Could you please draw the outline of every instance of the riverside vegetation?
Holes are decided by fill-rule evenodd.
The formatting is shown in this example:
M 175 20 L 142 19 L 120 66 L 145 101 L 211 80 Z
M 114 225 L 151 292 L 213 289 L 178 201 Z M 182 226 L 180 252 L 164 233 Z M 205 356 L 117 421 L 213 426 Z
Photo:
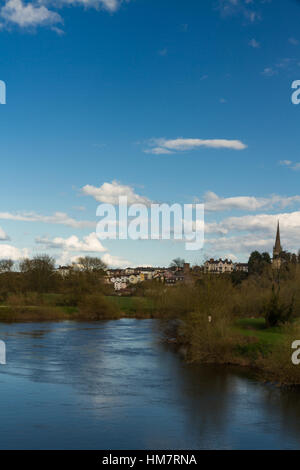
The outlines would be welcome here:
M 174 342 L 187 361 L 207 363 L 233 364 L 251 367 L 264 379 L 288 385 L 300 385 L 300 367 L 293 364 L 291 360 L 292 353 L 291 344 L 296 340 L 300 340 L 300 264 L 294 259 L 283 262 L 281 268 L 274 270 L 267 255 L 254 252 L 249 259 L 249 274 L 237 273 L 220 275 L 199 273 L 192 275 L 188 283 L 167 287 L 158 281 L 147 281 L 137 286 L 134 295 L 130 297 L 120 297 L 113 295 L 113 287 L 104 283 L 105 266 L 100 259 L 89 257 L 81 258 L 78 265 L 62 276 L 56 272 L 54 260 L 46 255 L 24 260 L 14 270 L 12 261 L 4 260 L 0 262 L 0 321 L 79 320 L 97 320 L 118 319 L 122 317 L 149 318 L 160 318 L 159 325 L 169 341 Z

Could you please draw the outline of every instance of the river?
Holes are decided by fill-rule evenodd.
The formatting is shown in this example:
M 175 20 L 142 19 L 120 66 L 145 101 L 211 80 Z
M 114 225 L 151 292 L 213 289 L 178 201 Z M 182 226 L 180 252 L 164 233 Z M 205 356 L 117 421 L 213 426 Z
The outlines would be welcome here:
M 257 382 L 246 371 L 225 367 L 187 365 L 169 348 L 161 344 L 155 320 L 122 319 L 117 321 L 80 323 L 74 322 L 28 323 L 0 324 L 0 339 L 6 342 L 8 364 L 0 366 L 0 449 L 300 449 L 300 393 L 295 391 L 285 391 Z

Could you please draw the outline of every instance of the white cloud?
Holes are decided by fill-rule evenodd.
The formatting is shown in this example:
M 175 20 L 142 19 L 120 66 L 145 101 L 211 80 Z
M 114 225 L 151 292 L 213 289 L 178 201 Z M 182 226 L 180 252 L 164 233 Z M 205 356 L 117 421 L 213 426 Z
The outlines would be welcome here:
M 206 224 L 207 228 L 210 233 L 219 231 L 219 233 L 227 234 L 231 232 L 244 232 L 259 233 L 264 232 L 268 234 L 268 235 L 273 234 L 278 220 L 280 220 L 281 229 L 287 232 L 290 238 L 296 237 L 300 247 L 299 235 L 300 227 L 300 211 L 297 211 L 289 213 L 265 214 L 247 215 L 239 217 L 230 217 L 225 219 L 218 223 Z
M 225 149 L 242 150 L 248 147 L 244 143 L 239 140 L 217 139 L 195 139 L 187 138 L 189 139 L 180 138 L 168 140 L 163 138 L 158 139 L 152 139 L 149 143 L 149 149 L 144 150 L 145 153 L 160 154 L 167 154 L 184 151 L 197 149 L 198 148 L 203 147 L 219 149 Z
M 65 3 L 65 4 L 77 6 L 78 5 L 86 7 L 90 7 L 98 9 L 101 8 L 105 9 L 111 12 L 115 12 L 120 6 L 123 0 L 60 0 L 61 4 Z M 47 1 L 50 3 L 54 3 L 54 1 L 50 0 Z M 128 1 L 130 0 L 125 0 Z
M 237 260 L 242 254 L 247 259 L 252 251 L 258 250 L 259 251 L 267 251 L 271 252 L 274 241 L 272 237 L 267 238 L 253 237 L 253 235 L 247 235 L 243 236 L 222 237 L 206 239 L 204 249 L 210 253 L 211 253 L 213 257 L 223 256 L 233 260 Z M 228 254 L 229 251 L 232 254 Z
M 152 202 L 147 198 L 139 195 L 135 193 L 132 187 L 118 183 L 117 181 L 112 181 L 112 183 L 104 183 L 101 187 L 96 187 L 91 185 L 87 185 L 82 188 L 82 192 L 84 195 L 91 196 L 97 201 L 103 203 L 118 205 L 119 203 L 119 197 L 123 196 L 127 197 L 128 204 L 140 203 L 148 205 Z
M 28 257 L 29 253 L 28 249 L 24 248 L 25 249 L 20 249 L 14 246 L 6 244 L 0 244 L 0 259 L 8 259 L 17 260 Z
M 129 261 L 120 257 L 115 256 L 111 255 L 108 253 L 104 254 L 106 255 L 101 256 L 101 259 L 108 267 L 113 268 L 124 268 L 132 265 L 133 264 Z M 76 255 L 72 255 L 72 253 L 66 250 L 62 252 L 60 256 L 57 260 L 57 264 L 60 265 L 70 265 L 73 263 L 77 263 L 80 256 Z
M 103 262 L 104 262 L 110 267 L 118 267 L 122 268 L 127 267 L 132 265 L 129 261 L 120 257 L 115 256 L 111 255 L 108 253 L 107 253 L 101 258 Z
M 277 206 L 283 208 L 292 205 L 296 203 L 300 203 L 300 197 L 299 195 L 287 197 L 275 195 L 269 197 L 263 198 L 258 198 L 250 196 L 242 196 L 223 198 L 220 197 L 212 191 L 205 192 L 204 198 L 205 210 L 214 212 L 219 211 L 235 210 L 250 211 L 255 211 L 266 208 L 270 209 Z
M 21 0 L 7 0 L 2 8 L 1 7 L 0 15 L 7 24 L 12 23 L 24 28 L 45 25 L 49 25 L 62 22 L 61 16 L 57 13 L 48 9 L 46 6 L 35 3 L 25 3 Z
M 107 251 L 99 240 L 96 233 L 94 232 L 84 237 L 81 241 L 75 234 L 67 238 L 57 237 L 51 240 L 46 237 L 41 237 L 36 239 L 36 243 L 41 244 L 45 246 L 45 248 L 51 249 L 56 248 L 60 248 L 69 252 L 80 252 L 87 253 L 85 252 L 94 253 L 98 253 Z
M 5 26 L 16 25 L 22 28 L 29 28 L 41 26 L 51 26 L 51 29 L 60 35 L 65 33 L 62 29 L 54 25 L 61 23 L 63 23 L 63 19 L 55 9 L 61 8 L 64 6 L 80 6 L 106 10 L 112 13 L 117 11 L 123 1 L 128 2 L 131 0 L 46 0 L 33 0 L 28 2 L 23 0 L 5 0 L 4 4 L 0 10 L 0 17 L 3 21 L 2 27 Z
M 28 222 L 38 222 L 52 224 L 60 224 L 79 229 L 84 228 L 95 228 L 96 222 L 88 221 L 79 221 L 74 219 L 70 217 L 65 213 L 61 212 L 55 212 L 53 215 L 47 216 L 35 213 L 36 212 L 23 212 L 14 214 L 9 212 L 0 212 L 0 219 L 6 220 L 10 220 Z
M 57 237 L 50 239 L 46 237 L 41 237 L 36 239 L 36 243 L 43 246 L 46 249 L 53 249 L 62 250 L 57 260 L 58 264 L 63 265 L 78 261 L 79 255 L 98 254 L 106 253 L 100 256 L 103 262 L 104 262 L 110 267 L 125 267 L 130 265 L 129 261 L 120 257 L 111 255 L 98 239 L 97 234 L 94 232 L 80 239 L 75 235 L 73 235 L 67 238 Z
M 229 252 L 233 253 L 237 256 L 246 259 L 253 250 L 273 252 L 272 251 L 275 240 L 276 230 L 278 220 L 280 221 L 281 239 L 284 250 L 297 252 L 300 247 L 299 232 L 300 234 L 300 211 L 296 212 L 287 213 L 250 215 L 239 217 L 230 217 L 220 222 L 206 223 L 205 228 L 206 236 L 204 250 L 209 252 L 213 256 L 221 256 Z M 215 236 L 210 235 L 215 234 Z

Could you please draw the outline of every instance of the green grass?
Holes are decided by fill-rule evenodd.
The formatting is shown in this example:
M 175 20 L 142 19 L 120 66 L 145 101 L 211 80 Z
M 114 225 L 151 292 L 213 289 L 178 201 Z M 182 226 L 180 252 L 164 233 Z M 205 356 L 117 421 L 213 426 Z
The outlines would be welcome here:
M 137 316 L 135 315 L 144 316 L 152 316 L 154 309 L 154 305 L 152 300 L 148 298 L 144 297 L 127 297 L 111 296 L 106 297 L 112 302 L 127 316 Z
M 284 332 L 282 327 L 276 327 L 268 328 L 265 326 L 265 322 L 264 318 L 244 318 L 238 320 L 235 324 L 234 329 L 242 335 L 248 337 L 255 337 L 260 342 L 270 345 L 274 345 L 283 340 L 284 336 Z
M 276 327 L 268 328 L 266 327 L 264 318 L 244 318 L 236 321 L 232 330 L 248 340 L 247 344 L 238 345 L 236 349 L 238 353 L 251 359 L 256 359 L 259 355 L 266 356 L 276 345 L 283 343 L 285 336 L 283 327 Z

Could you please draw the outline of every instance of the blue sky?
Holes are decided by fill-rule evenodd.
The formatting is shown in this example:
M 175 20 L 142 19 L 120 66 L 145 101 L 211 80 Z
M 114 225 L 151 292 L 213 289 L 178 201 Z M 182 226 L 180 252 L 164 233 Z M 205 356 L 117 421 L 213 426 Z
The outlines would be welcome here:
M 281 223 L 283 246 L 296 252 L 300 246 L 299 132 L 300 107 L 291 103 L 291 83 L 300 78 L 300 2 L 292 0 L 201 0 L 119 1 L 115 0 L 37 1 L 6 0 L 0 2 L 0 77 L 7 85 L 7 104 L 0 107 L 2 161 L 0 223 L 0 258 L 25 256 L 48 251 L 60 263 L 67 263 L 78 255 L 87 254 L 100 256 L 111 265 L 167 265 L 173 257 L 180 256 L 191 262 L 199 262 L 209 255 L 245 260 L 254 248 L 271 251 L 278 217 Z M 104 249 L 94 235 L 97 220 L 96 209 L 99 202 L 113 201 L 116 190 L 123 194 L 134 194 L 136 199 L 174 203 L 206 202 L 206 241 L 203 250 L 196 253 L 185 251 L 184 243 L 160 241 L 102 241 Z M 92 195 L 82 188 L 88 186 L 93 188 Z M 231 142 L 238 140 L 241 150 Z

